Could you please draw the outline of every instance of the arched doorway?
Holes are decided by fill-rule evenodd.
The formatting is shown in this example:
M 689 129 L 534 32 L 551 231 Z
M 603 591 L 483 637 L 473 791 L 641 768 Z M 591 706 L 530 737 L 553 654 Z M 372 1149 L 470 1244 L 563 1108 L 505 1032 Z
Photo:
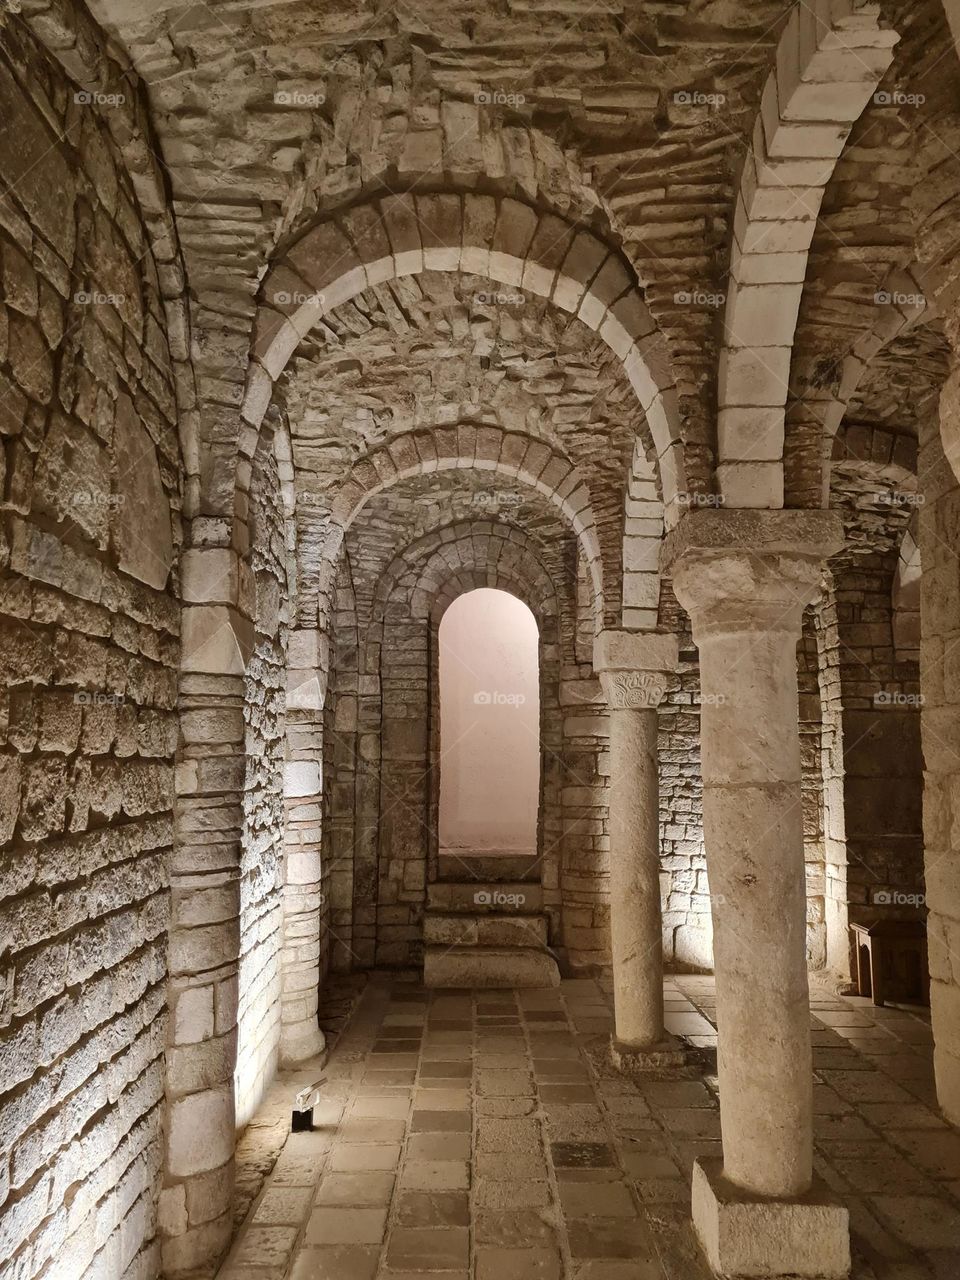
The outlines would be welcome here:
M 539 635 L 536 621 L 528 606 L 512 595 L 499 589 L 479 588 L 458 597 L 446 611 L 439 627 L 440 759 L 439 842 L 441 857 L 463 853 L 520 854 L 536 859 L 540 778 Z
M 454 987 L 550 986 L 560 981 L 556 961 L 548 946 L 549 920 L 543 906 L 541 808 L 540 635 L 532 610 L 513 595 L 491 588 L 476 588 L 457 597 L 443 613 L 437 638 L 439 741 L 436 745 L 439 778 L 436 829 L 438 856 L 428 889 L 424 928 L 424 981 L 427 986 Z

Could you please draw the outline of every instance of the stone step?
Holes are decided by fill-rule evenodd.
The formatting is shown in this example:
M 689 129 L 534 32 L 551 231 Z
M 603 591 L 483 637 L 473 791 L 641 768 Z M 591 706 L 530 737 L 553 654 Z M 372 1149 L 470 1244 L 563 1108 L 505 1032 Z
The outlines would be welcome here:
M 427 911 L 424 917 L 424 940 L 425 944 L 496 947 L 544 948 L 548 937 L 548 921 L 545 915 L 527 915 L 444 913 Z
M 559 986 L 560 980 L 559 968 L 550 952 L 531 948 L 456 947 L 426 946 L 424 960 L 424 986 L 430 988 L 538 988 Z
M 447 913 L 486 914 L 539 914 L 543 907 L 543 892 L 540 883 L 471 881 L 467 882 L 438 881 L 428 885 L 427 909 Z
M 457 882 L 475 879 L 482 882 L 498 883 L 509 882 L 539 882 L 541 862 L 536 852 L 455 849 L 441 849 L 438 858 L 438 875 L 441 880 Z

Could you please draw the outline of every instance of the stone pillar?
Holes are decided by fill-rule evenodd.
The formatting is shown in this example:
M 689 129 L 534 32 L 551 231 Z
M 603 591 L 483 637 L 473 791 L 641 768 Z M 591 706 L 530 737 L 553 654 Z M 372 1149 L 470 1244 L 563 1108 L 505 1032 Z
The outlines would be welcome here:
M 957 676 L 957 636 L 960 629 L 960 576 L 957 572 L 956 548 L 960 542 L 960 354 L 941 391 L 939 424 L 921 422 L 919 472 L 922 478 L 924 501 L 919 510 L 921 568 L 921 725 L 924 767 L 923 815 L 931 1013 L 937 1098 L 946 1120 L 960 1127 L 960 948 L 960 681 Z M 946 325 L 956 352 L 960 352 L 959 316 Z
M 613 1061 L 622 1071 L 653 1069 L 682 1063 L 684 1055 L 679 1042 L 666 1034 L 663 1022 L 663 970 L 660 889 L 660 850 L 658 736 L 658 708 L 670 675 L 676 671 L 679 655 L 675 636 L 604 631 L 595 640 L 594 661 L 610 711 L 610 799 L 609 803 L 611 935 L 615 1007 L 615 1033 L 612 1044 Z
M 318 1024 L 320 969 L 322 776 L 324 679 L 324 638 L 319 631 L 304 629 L 290 632 L 288 647 L 288 684 L 286 722 L 287 750 L 284 778 L 285 816 L 285 858 L 282 981 L 281 1062 L 288 1066 L 321 1053 L 326 1043 Z
M 689 613 L 700 660 L 704 830 L 714 926 L 723 1161 L 698 1160 L 694 1171 L 693 1222 L 713 1268 L 721 1275 L 839 1277 L 849 1274 L 848 1213 L 824 1186 L 814 1183 L 812 1168 L 812 1061 L 805 948 L 805 892 L 796 652 L 804 608 L 819 592 L 823 560 L 843 545 L 839 519 L 827 512 L 699 510 L 689 514 L 668 537 L 664 552 L 678 600 Z
M 240 936 L 240 849 L 245 761 L 244 674 L 253 644 L 252 583 L 238 552 L 225 548 L 190 549 L 183 557 L 182 653 L 179 698 L 181 738 L 177 769 L 177 838 L 171 861 L 171 919 L 169 941 L 169 1007 L 166 1090 L 168 1106 L 164 1176 L 159 1210 L 164 1274 L 173 1278 L 215 1262 L 227 1248 L 232 1233 L 235 1126 L 234 1074 L 237 1054 L 238 967 Z

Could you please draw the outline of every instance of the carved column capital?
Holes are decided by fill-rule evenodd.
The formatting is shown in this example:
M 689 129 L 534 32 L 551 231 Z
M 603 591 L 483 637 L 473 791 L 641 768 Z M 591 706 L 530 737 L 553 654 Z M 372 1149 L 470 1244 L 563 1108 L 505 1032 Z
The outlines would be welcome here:
M 666 691 L 668 677 L 666 672 L 618 670 L 620 671 L 601 671 L 599 676 L 610 710 L 657 708 Z
M 597 636 L 594 647 L 594 664 L 610 710 L 656 708 L 662 700 L 671 674 L 676 671 L 678 663 L 678 644 L 676 636 L 659 633 L 636 633 L 607 629 Z
M 705 636 L 779 632 L 799 635 L 803 610 L 819 594 L 824 562 L 843 546 L 843 528 L 835 512 L 798 510 L 703 510 L 689 513 L 665 540 L 663 560 L 678 600 L 691 618 L 694 639 L 700 646 Z

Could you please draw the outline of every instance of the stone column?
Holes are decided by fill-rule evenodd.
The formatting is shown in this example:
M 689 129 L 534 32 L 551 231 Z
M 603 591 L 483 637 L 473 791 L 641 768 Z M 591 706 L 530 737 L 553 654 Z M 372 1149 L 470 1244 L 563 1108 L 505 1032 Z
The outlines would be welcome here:
M 665 555 L 677 597 L 689 614 L 699 650 L 702 694 L 701 735 L 705 838 L 714 927 L 723 1159 L 698 1161 L 694 1169 L 693 1214 L 695 1227 L 714 1269 L 722 1275 L 840 1277 L 850 1270 L 847 1212 L 812 1175 L 812 1061 L 805 948 L 805 893 L 796 653 L 803 611 L 819 592 L 823 560 L 843 544 L 838 518 L 826 512 L 701 510 L 688 514 L 667 539 Z
M 594 666 L 599 675 L 610 712 L 610 798 L 609 805 L 611 933 L 615 1006 L 615 1034 L 611 1046 L 614 1062 L 622 1071 L 643 1070 L 681 1064 L 684 1056 L 680 1043 L 665 1032 L 663 1020 L 663 971 L 660 890 L 660 850 L 658 738 L 658 707 L 678 660 L 677 640 L 674 636 L 607 631 L 598 635 L 594 648 Z
M 179 697 L 181 739 L 176 776 L 176 843 L 171 859 L 171 914 L 168 967 L 169 1017 L 166 1062 L 167 1121 L 164 1178 L 159 1210 L 164 1275 L 179 1276 L 213 1264 L 226 1250 L 232 1233 L 235 1132 L 234 1072 L 236 1068 L 240 891 L 239 871 L 245 762 L 244 673 L 253 645 L 252 583 L 245 565 L 233 548 L 188 549 L 183 558 L 182 652 Z
M 287 755 L 284 774 L 285 820 L 285 863 L 282 970 L 281 1063 L 291 1065 L 321 1053 L 326 1043 L 318 1024 L 320 970 L 322 771 L 323 749 L 324 637 L 318 630 L 302 629 L 291 631 L 288 644 L 288 684 L 286 721 Z

